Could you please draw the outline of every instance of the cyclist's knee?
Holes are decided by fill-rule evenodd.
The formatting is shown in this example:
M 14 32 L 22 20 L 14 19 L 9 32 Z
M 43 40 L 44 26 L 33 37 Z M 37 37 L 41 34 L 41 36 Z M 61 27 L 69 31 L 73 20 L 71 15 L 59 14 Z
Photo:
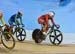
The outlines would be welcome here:
M 13 29 L 13 25 L 11 25 L 9 29 L 12 30 Z
M 49 28 L 47 26 L 42 29 L 46 32 L 47 32 Z

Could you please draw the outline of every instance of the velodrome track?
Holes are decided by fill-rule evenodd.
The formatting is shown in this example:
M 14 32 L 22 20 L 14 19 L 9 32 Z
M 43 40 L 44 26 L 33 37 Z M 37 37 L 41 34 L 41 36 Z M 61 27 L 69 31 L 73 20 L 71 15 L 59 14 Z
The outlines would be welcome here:
M 53 46 L 52 44 L 46 43 L 36 44 L 32 41 L 29 41 L 25 40 L 24 42 L 20 42 L 16 41 L 16 45 L 14 49 L 10 50 L 6 49 L 1 43 L 0 46 L 0 54 L 75 54 L 75 44 L 62 44 L 58 46 Z

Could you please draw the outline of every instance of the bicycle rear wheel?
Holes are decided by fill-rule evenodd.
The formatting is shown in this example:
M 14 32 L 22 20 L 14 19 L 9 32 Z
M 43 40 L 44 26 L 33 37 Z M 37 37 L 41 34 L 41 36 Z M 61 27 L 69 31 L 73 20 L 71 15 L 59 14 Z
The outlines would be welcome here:
M 15 40 L 13 36 L 12 35 L 12 34 L 7 33 L 2 35 L 1 36 L 1 41 L 4 46 L 9 49 L 13 49 L 15 46 Z
M 36 43 L 41 43 L 43 41 L 41 37 L 42 37 L 42 31 L 41 33 L 40 29 L 35 29 L 32 33 L 32 38 L 35 42 Z
M 20 41 L 24 41 L 26 37 L 26 31 L 22 28 L 18 29 L 20 30 L 16 30 L 16 38 Z

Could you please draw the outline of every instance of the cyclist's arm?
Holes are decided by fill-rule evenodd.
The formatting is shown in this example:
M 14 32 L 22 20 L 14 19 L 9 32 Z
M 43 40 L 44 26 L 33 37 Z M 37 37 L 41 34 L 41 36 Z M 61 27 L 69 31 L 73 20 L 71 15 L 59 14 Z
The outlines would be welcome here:
M 16 18 L 14 18 L 15 20 L 15 24 L 17 24 L 16 19 L 17 21 L 17 16 L 13 16 Z
M 48 26 L 49 24 L 48 19 L 48 15 L 44 16 L 46 17 L 46 22 Z
M 53 18 L 51 18 L 51 21 L 53 25 L 56 25 Z
M 20 23 L 23 24 L 22 22 L 22 18 L 20 18 Z
M 2 18 L 1 21 L 4 26 L 6 23 L 4 20 L 4 18 Z

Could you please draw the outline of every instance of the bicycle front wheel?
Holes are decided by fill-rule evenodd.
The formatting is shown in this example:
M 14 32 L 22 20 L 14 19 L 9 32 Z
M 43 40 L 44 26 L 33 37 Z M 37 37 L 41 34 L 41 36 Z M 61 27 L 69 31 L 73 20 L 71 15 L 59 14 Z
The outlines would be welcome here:
M 12 34 L 7 33 L 2 35 L 1 36 L 1 41 L 4 46 L 9 49 L 13 49 L 15 46 L 15 40 L 13 36 L 12 35 Z
M 63 40 L 63 36 L 60 30 L 58 30 L 54 29 L 56 30 L 52 31 L 49 37 L 50 41 L 53 45 L 57 45 L 61 44 L 62 40 Z
M 21 28 L 17 31 L 16 29 L 16 38 L 20 41 L 24 41 L 26 37 L 26 31 L 22 28 Z

